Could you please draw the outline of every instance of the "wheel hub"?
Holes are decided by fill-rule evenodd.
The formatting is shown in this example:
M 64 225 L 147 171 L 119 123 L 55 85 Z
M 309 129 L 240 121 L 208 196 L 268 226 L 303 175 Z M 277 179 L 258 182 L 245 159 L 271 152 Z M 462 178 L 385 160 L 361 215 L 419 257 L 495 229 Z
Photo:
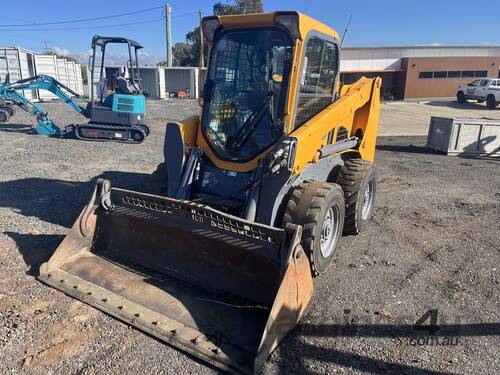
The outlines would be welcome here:
M 320 249 L 321 253 L 325 258 L 331 255 L 334 249 L 337 238 L 339 234 L 339 218 L 340 212 L 337 206 L 331 206 L 327 212 L 322 226 L 320 238 Z
M 374 186 L 374 181 L 373 179 L 368 182 L 368 183 L 363 193 L 362 208 L 362 215 L 361 215 L 363 220 L 367 220 L 370 214 L 372 207 L 373 200 Z

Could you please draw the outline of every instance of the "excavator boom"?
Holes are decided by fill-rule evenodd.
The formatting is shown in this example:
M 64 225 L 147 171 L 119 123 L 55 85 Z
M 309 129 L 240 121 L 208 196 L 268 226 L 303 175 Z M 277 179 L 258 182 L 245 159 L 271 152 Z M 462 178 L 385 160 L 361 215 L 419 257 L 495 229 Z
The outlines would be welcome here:
M 39 105 L 28 99 L 19 93 L 22 90 L 45 90 L 54 94 L 62 102 L 68 105 L 77 112 L 83 114 L 86 110 L 73 100 L 66 92 L 75 96 L 80 97 L 77 93 L 55 79 L 46 75 L 39 75 L 17 81 L 13 83 L 7 83 L 0 84 L 0 96 L 9 99 L 20 108 L 28 112 L 37 119 L 37 133 L 41 135 L 58 136 L 62 136 L 62 131 L 48 116 L 48 112 Z

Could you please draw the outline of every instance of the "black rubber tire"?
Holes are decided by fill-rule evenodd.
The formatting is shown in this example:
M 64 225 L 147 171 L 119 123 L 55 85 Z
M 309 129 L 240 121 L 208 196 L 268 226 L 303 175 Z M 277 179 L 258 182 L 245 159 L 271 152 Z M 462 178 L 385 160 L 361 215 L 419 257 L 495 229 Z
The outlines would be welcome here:
M 494 95 L 488 95 L 488 96 L 486 100 L 486 104 L 488 109 L 495 109 L 497 105 L 496 100 Z
M 461 91 L 460 90 L 457 94 L 457 102 L 461 104 L 465 103 L 466 100 L 465 97 L 464 93 Z
M 350 159 L 345 162 L 341 169 L 337 178 L 337 183 L 343 188 L 346 205 L 346 214 L 343 234 L 358 234 L 366 229 L 373 215 L 374 208 L 377 189 L 376 180 L 376 168 L 371 162 L 360 159 Z M 371 206 L 367 215 L 364 219 L 362 215 L 364 192 L 371 180 L 373 183 Z
M 313 277 L 317 276 L 325 271 L 331 263 L 338 249 L 338 245 L 343 229 L 345 213 L 344 193 L 338 184 L 325 182 L 308 180 L 295 187 L 288 202 L 284 215 L 283 224 L 292 223 L 302 226 L 303 230 L 302 235 L 301 244 L 309 259 L 311 270 Z M 336 236 L 332 244 L 330 254 L 325 258 L 321 252 L 321 232 L 326 215 L 330 208 L 335 206 L 338 210 L 338 224 Z
M 0 123 L 3 123 L 8 121 L 10 116 L 9 117 L 8 113 L 3 110 L 0 110 Z

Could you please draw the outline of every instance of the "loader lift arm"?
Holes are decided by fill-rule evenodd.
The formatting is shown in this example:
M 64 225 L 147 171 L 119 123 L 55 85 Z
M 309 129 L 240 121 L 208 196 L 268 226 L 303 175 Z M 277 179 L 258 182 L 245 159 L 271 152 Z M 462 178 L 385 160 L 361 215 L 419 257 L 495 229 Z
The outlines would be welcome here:
M 85 116 L 86 111 L 68 95 L 65 90 L 76 97 L 80 97 L 77 93 L 55 79 L 46 75 L 38 75 L 11 83 L 0 84 L 0 97 L 4 97 L 9 99 L 19 107 L 37 118 L 37 133 L 44 135 L 58 136 L 62 136 L 62 131 L 48 116 L 48 112 L 40 106 L 34 103 L 19 93 L 19 90 L 34 90 L 39 89 L 48 91 L 56 95 L 59 100 L 69 106 L 77 112 Z

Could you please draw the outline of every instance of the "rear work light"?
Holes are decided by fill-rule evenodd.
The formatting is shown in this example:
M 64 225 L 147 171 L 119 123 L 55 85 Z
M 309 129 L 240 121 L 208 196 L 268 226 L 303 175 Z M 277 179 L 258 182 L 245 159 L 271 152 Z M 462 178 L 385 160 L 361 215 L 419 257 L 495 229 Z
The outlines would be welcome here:
M 217 16 L 210 16 L 208 17 L 204 17 L 202 21 L 202 30 L 204 37 L 207 41 L 211 43 L 213 42 L 215 33 L 217 29 L 221 26 L 221 22 Z
M 277 12 L 274 18 L 275 23 L 279 24 L 286 28 L 293 38 L 297 39 L 301 39 L 301 36 L 299 26 L 299 16 L 297 12 Z

